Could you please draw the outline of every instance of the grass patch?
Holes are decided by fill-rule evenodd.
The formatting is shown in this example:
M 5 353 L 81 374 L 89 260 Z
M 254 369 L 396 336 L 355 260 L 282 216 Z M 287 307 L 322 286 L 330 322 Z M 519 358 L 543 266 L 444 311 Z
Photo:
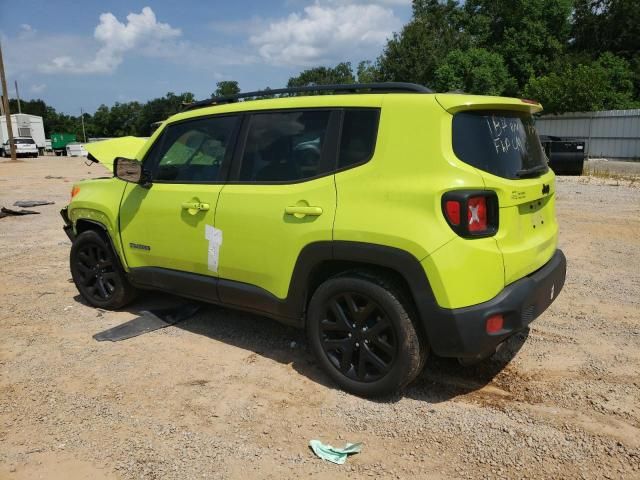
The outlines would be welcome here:
M 591 177 L 616 182 L 618 185 L 620 181 L 627 182 L 632 185 L 640 180 L 640 178 L 637 174 L 613 172 L 606 168 L 590 167 L 592 166 L 585 165 L 582 175 L 584 177 Z

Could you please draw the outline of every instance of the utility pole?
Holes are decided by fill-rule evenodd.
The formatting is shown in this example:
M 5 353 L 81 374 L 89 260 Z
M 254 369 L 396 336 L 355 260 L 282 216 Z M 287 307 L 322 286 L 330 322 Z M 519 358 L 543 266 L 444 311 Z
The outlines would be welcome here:
M 17 80 L 14 81 L 15 86 L 17 102 L 18 106 L 18 113 L 21 114 L 21 103 L 19 93 Z
M 86 136 L 84 121 L 83 112 L 82 106 L 80 109 L 81 113 L 81 119 L 82 129 L 83 133 L 84 143 L 87 143 Z
M 3 101 L 4 110 L 7 123 L 8 140 L 10 148 L 11 154 L 11 161 L 17 161 L 16 156 L 16 150 L 14 142 L 10 111 L 9 112 L 9 107 L 8 94 L 2 52 L 2 48 L 0 44 L 0 79 L 2 87 Z

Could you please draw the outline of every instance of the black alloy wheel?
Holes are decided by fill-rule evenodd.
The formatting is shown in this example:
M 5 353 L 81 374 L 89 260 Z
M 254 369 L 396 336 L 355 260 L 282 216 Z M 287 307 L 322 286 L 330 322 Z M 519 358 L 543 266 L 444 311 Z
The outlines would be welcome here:
M 345 292 L 331 298 L 327 303 L 325 317 L 320 323 L 321 339 L 323 350 L 335 368 L 347 377 L 360 382 L 370 382 L 378 380 L 389 372 L 397 356 L 397 340 L 390 320 L 382 308 L 372 299 L 356 292 Z
M 70 268 L 74 282 L 79 292 L 91 305 L 102 308 L 111 309 L 119 308 L 129 303 L 135 298 L 137 291 L 129 282 L 117 256 L 106 238 L 106 234 L 102 234 L 94 230 L 88 230 L 80 234 L 73 242 L 70 255 Z
M 113 263 L 106 249 L 98 245 L 92 244 L 86 244 L 79 249 L 75 261 L 77 271 L 80 273 L 79 280 L 87 293 L 98 301 L 106 301 L 110 299 L 116 290 L 117 286 L 118 278 L 114 268 Z
M 328 279 L 315 290 L 307 308 L 306 326 L 309 345 L 320 365 L 331 378 L 345 391 L 362 396 L 378 396 L 395 392 L 410 383 L 421 371 L 428 353 L 428 345 L 422 340 L 414 323 L 412 303 L 402 289 L 383 277 L 367 272 L 350 271 Z

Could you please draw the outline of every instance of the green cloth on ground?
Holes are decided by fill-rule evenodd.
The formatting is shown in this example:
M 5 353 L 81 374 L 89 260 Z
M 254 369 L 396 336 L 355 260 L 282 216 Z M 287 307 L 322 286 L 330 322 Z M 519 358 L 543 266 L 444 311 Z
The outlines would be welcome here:
M 336 464 L 344 464 L 348 455 L 359 453 L 361 450 L 362 443 L 348 443 L 342 448 L 336 448 L 330 445 L 324 444 L 318 440 L 310 440 L 309 444 L 314 453 L 321 458 Z

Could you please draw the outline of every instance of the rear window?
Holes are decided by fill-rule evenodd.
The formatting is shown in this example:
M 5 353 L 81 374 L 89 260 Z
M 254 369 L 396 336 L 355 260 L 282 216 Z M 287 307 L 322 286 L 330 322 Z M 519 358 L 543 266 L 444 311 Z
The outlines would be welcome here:
M 251 118 L 239 177 L 239 181 L 258 182 L 295 182 L 315 177 L 326 172 L 321 161 L 331 110 L 300 110 L 252 114 Z
M 17 138 L 19 139 L 15 139 L 15 143 L 18 144 L 35 144 L 34 140 L 32 139 L 23 139 Z
M 482 170 L 504 178 L 512 179 L 538 176 L 547 171 L 547 161 L 535 128 L 531 115 L 519 112 L 503 111 L 470 111 L 455 114 L 453 121 L 453 150 L 458 158 L 468 164 Z
M 340 148 L 338 167 L 340 169 L 366 162 L 371 158 L 375 147 L 378 125 L 379 111 L 375 109 L 349 109 L 345 111 L 344 116 Z

